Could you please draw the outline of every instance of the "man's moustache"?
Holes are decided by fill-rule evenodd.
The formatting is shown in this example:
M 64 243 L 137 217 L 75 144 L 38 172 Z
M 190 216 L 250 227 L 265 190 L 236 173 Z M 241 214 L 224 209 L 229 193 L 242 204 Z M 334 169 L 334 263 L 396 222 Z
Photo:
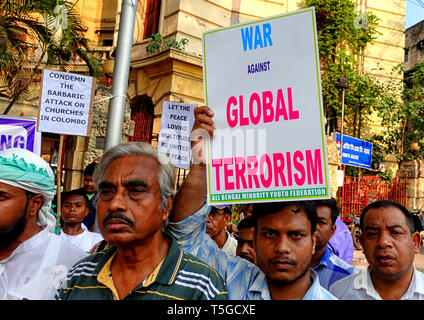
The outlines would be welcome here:
M 105 226 L 105 225 L 109 220 L 114 219 L 119 219 L 123 221 L 128 223 L 128 224 L 132 225 L 135 223 L 123 214 L 118 212 L 110 212 L 105 218 L 102 223 L 103 226 Z

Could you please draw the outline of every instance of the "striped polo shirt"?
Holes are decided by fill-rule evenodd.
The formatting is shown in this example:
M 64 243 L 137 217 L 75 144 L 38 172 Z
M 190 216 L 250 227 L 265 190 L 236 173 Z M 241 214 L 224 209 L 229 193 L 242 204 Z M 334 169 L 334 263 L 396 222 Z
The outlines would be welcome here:
M 149 300 L 153 299 L 176 300 L 227 300 L 228 296 L 224 282 L 218 272 L 197 258 L 183 251 L 174 239 L 172 239 L 168 254 L 148 277 L 131 291 L 123 300 Z M 116 253 L 116 246 L 109 249 L 89 256 L 79 261 L 69 272 L 57 292 L 56 299 L 63 300 L 120 300 L 111 275 L 111 265 Z

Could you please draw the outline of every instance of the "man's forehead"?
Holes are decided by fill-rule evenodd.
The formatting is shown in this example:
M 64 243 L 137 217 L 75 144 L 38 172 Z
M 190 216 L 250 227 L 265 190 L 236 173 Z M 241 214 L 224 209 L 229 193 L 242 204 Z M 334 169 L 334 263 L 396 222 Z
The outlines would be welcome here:
M 10 184 L 0 182 L 0 192 L 13 193 L 25 193 L 27 192 L 23 189 L 15 186 L 9 185 Z
M 369 225 L 386 225 L 388 226 L 398 224 L 396 225 L 401 225 L 407 227 L 407 221 L 404 213 L 399 209 L 395 207 L 389 206 L 391 207 L 385 207 L 375 208 L 369 209 L 365 216 L 363 220 L 363 226 L 366 227 Z
M 255 228 L 251 227 L 249 228 L 245 228 L 239 229 L 239 237 L 245 239 L 253 239 L 254 229 Z
M 114 159 L 106 168 L 104 174 L 104 180 L 109 180 L 119 176 L 121 180 L 124 176 L 126 180 L 130 180 L 139 179 L 146 176 L 152 175 L 156 177 L 159 172 L 159 164 L 156 160 L 151 157 L 142 155 L 127 155 Z
M 302 210 L 298 210 L 298 206 L 288 206 L 276 212 L 269 214 L 263 216 L 258 218 L 258 224 L 262 224 L 267 223 L 271 228 L 273 224 L 280 226 L 287 227 L 293 225 L 293 224 L 298 225 L 302 225 L 310 228 L 311 224 L 307 215 L 306 211 Z
M 67 197 L 63 199 L 64 204 L 66 202 L 84 202 L 85 200 L 85 199 L 82 195 L 78 195 L 74 194 L 74 195 L 65 196 Z

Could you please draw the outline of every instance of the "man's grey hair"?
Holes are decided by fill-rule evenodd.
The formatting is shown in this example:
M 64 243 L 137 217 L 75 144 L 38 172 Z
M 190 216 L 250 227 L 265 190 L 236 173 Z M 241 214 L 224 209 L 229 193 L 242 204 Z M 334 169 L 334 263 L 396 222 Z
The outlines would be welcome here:
M 168 198 L 173 196 L 175 193 L 175 172 L 174 167 L 169 158 L 165 154 L 157 152 L 150 144 L 143 142 L 125 142 L 127 143 L 122 143 L 111 148 L 106 151 L 101 158 L 93 173 L 93 181 L 98 191 L 99 183 L 103 181 L 104 175 L 107 168 L 115 159 L 126 156 L 131 156 L 136 155 L 149 157 L 155 160 L 160 164 L 160 168 L 158 176 L 158 182 L 160 190 L 160 209 L 168 209 Z

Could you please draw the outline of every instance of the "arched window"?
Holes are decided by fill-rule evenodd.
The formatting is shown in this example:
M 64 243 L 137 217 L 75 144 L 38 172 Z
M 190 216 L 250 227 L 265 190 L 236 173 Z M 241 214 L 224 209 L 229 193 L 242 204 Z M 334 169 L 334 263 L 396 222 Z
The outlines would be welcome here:
M 154 113 L 154 106 L 150 98 L 144 95 L 145 96 L 140 96 L 134 99 L 133 103 L 131 105 L 131 119 L 135 122 L 134 135 L 128 140 L 133 141 L 142 141 L 146 142 L 151 143 L 152 138 L 152 134 Z

